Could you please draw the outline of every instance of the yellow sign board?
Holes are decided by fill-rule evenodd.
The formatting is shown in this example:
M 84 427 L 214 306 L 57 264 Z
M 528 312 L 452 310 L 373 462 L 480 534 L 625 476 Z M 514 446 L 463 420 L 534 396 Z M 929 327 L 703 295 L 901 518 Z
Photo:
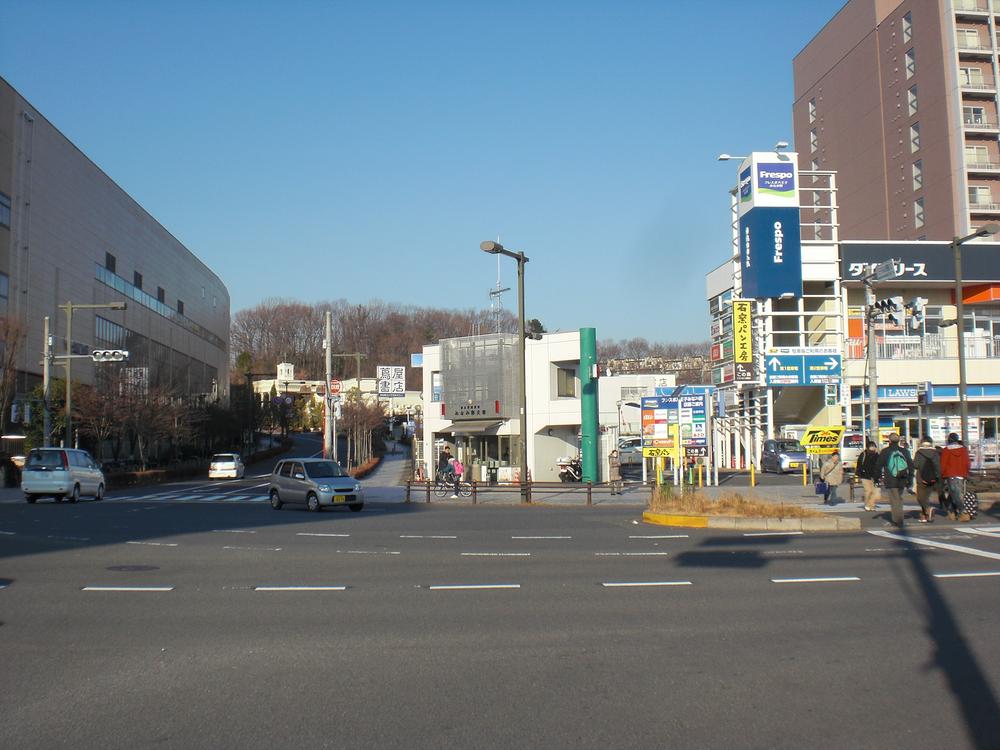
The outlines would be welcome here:
M 733 320 L 734 362 L 748 364 L 753 362 L 752 333 L 752 308 L 753 302 L 749 300 L 735 300 L 733 304 Z
M 672 458 L 679 461 L 681 444 L 680 437 L 680 424 L 669 425 L 669 439 L 659 439 L 660 442 L 668 442 L 668 446 L 644 446 L 642 450 L 644 458 Z
M 845 430 L 844 426 L 818 426 L 808 428 L 800 441 L 810 452 L 831 452 L 837 448 Z

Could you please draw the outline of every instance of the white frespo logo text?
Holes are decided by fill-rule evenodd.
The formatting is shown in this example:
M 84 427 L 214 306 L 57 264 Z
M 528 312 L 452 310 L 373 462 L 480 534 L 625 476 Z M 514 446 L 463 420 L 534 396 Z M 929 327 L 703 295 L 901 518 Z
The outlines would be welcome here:
M 782 223 L 778 221 L 774 223 L 774 249 L 773 262 L 776 264 L 783 264 L 783 236 Z

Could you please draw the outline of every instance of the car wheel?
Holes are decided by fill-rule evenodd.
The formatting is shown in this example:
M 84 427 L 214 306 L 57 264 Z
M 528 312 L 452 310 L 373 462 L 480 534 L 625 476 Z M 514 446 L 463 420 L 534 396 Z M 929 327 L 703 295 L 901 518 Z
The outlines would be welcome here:
M 77 503 L 80 498 L 80 488 L 78 484 L 73 486 L 73 488 L 71 493 L 69 497 L 69 502 L 73 503 Z
M 104 499 L 105 490 L 104 483 L 98 485 L 97 491 L 95 497 L 95 501 L 100 501 Z
M 321 508 L 318 496 L 314 493 L 310 492 L 307 498 L 307 507 L 309 511 L 314 512 L 319 512 Z
M 33 495 L 27 495 L 26 494 L 25 499 L 28 504 L 34 504 L 37 500 L 37 496 Z
M 354 512 L 358 512 L 362 510 L 363 508 L 363 503 L 355 503 L 357 504 L 353 504 L 349 505 L 350 510 Z
M 280 499 L 279 494 L 277 490 L 272 490 L 270 494 L 270 503 L 272 508 L 276 510 L 280 510 L 282 508 L 283 504 Z

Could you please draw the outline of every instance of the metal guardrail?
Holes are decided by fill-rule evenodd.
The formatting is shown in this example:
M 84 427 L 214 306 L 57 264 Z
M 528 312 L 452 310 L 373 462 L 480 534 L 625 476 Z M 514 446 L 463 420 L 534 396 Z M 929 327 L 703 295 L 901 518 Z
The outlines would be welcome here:
M 887 336 L 876 343 L 876 354 L 879 359 L 957 359 L 958 345 L 956 338 L 946 338 L 937 334 L 931 334 L 923 336 Z M 987 359 L 1000 357 L 1000 337 L 973 337 L 967 333 L 965 340 L 965 359 Z M 860 360 L 865 358 L 865 338 L 849 338 L 846 342 L 846 354 L 848 360 Z
M 485 484 L 474 480 L 471 484 L 471 503 L 477 504 L 481 493 L 517 494 L 523 497 L 526 503 L 532 503 L 534 493 L 543 494 L 547 491 L 575 492 L 579 490 L 586 493 L 586 505 L 590 507 L 593 503 L 593 491 L 595 487 L 607 487 L 611 485 L 597 483 L 531 482 L 520 484 Z M 405 484 L 406 488 L 405 503 L 413 502 L 414 497 L 423 494 L 425 503 L 431 503 L 431 496 L 436 483 L 432 481 L 420 480 L 408 480 Z

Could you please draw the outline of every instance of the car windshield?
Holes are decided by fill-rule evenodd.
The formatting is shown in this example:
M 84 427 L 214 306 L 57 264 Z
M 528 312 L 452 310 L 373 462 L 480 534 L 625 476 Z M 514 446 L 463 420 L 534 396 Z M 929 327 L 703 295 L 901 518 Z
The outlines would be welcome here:
M 212 457 L 211 461 L 214 463 L 235 463 L 235 457 L 231 454 L 217 454 Z
M 341 477 L 346 475 L 337 462 L 329 461 L 320 461 L 305 464 L 307 474 L 312 478 Z
M 31 451 L 26 462 L 26 467 L 30 468 L 45 469 L 63 469 L 62 451 L 58 450 L 36 450 Z
M 778 441 L 777 446 L 778 451 L 787 453 L 798 452 L 804 452 L 804 449 L 798 441 L 787 440 L 785 441 Z

